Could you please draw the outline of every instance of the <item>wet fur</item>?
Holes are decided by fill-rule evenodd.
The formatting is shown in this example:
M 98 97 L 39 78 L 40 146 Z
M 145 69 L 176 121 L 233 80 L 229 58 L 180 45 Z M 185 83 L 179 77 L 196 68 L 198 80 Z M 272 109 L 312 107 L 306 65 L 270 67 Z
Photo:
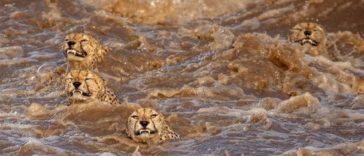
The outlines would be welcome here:
M 98 63 L 99 63 L 103 60 L 104 56 L 109 50 L 109 49 L 101 44 L 93 37 L 89 35 L 82 33 L 71 33 L 66 35 L 62 44 L 62 51 L 66 59 L 66 65 L 56 68 L 53 72 L 46 74 L 41 74 L 37 71 L 37 75 L 39 78 L 41 83 L 37 83 L 35 89 L 39 90 L 49 85 L 55 81 L 59 81 L 59 77 L 67 74 L 70 70 L 79 69 L 95 69 Z M 74 49 L 78 51 L 82 51 L 88 54 L 82 61 L 69 59 L 67 53 L 67 49 L 71 49 L 68 44 L 69 41 L 75 42 Z
M 69 99 L 69 103 L 71 104 L 76 103 L 82 103 L 91 101 L 96 100 L 110 104 L 114 105 L 119 104 L 119 101 L 113 92 L 105 86 L 105 82 L 100 76 L 93 72 L 89 70 L 72 70 L 66 75 L 65 80 L 65 91 L 67 94 Z M 76 81 L 81 83 L 80 87 L 79 87 L 82 92 L 82 97 L 86 100 L 83 100 L 73 99 L 73 91 L 76 90 L 72 83 L 76 82 Z
M 309 49 L 308 48 L 308 53 L 312 55 L 319 55 L 325 53 L 326 53 L 326 41 L 327 43 L 326 33 L 322 26 L 316 23 L 307 22 L 303 22 L 296 25 L 290 30 L 289 39 L 290 42 L 294 43 L 298 43 L 302 45 L 308 45 Z M 305 35 L 305 31 L 309 31 L 312 35 Z
M 179 135 L 168 126 L 162 114 L 150 108 L 140 108 L 131 114 L 128 119 L 127 126 L 127 133 L 129 137 L 133 140 L 137 142 L 144 143 L 150 143 L 148 142 L 156 143 L 160 143 L 173 139 L 179 139 L 180 137 Z M 150 138 L 141 138 L 137 136 L 137 132 L 136 128 L 140 122 L 142 120 L 149 121 L 149 124 L 153 124 L 153 126 L 155 129 L 157 133 L 156 135 Z M 158 116 L 153 119 L 151 116 L 153 114 L 158 114 Z M 138 119 L 134 119 L 133 117 L 134 115 L 138 116 Z
M 89 35 L 82 33 L 71 33 L 66 36 L 63 43 L 62 48 L 63 54 L 65 55 L 69 69 L 93 69 L 96 67 L 97 63 L 101 62 L 103 60 L 104 56 L 109 50 L 101 44 L 93 37 Z M 68 49 L 73 49 L 81 53 L 81 52 L 85 52 L 87 54 L 85 58 L 81 61 L 80 60 L 70 59 L 71 54 L 67 54 L 67 50 L 70 50 Z M 71 47 L 67 44 L 70 42 L 74 42 L 75 44 Z

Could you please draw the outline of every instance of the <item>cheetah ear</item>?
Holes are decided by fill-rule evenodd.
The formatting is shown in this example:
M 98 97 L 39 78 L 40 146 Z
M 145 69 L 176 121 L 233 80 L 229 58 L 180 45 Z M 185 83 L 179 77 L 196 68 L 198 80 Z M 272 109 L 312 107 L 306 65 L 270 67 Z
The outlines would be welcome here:
M 159 115 L 162 121 L 163 120 L 165 123 L 165 117 L 162 113 L 158 112 Z
M 102 82 L 105 84 L 108 82 L 104 79 L 106 78 L 101 77 Z
M 102 61 L 107 53 L 110 51 L 110 48 L 106 47 L 106 46 L 101 44 L 100 42 L 99 45 L 100 47 L 96 52 L 98 56 L 96 59 L 98 60 L 96 61 Z

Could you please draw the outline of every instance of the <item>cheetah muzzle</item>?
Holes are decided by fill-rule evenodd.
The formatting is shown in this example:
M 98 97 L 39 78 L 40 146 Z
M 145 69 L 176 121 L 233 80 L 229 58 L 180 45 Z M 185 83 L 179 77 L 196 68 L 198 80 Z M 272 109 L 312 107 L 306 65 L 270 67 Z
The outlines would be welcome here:
M 72 56 L 83 58 L 87 56 L 87 54 L 84 50 L 80 51 L 74 50 L 76 49 L 68 48 L 65 53 L 66 53 L 67 58 L 68 57 L 72 57 L 69 55 L 74 55 Z
M 309 44 L 313 46 L 318 46 L 320 43 L 318 41 L 311 39 L 313 38 L 307 37 L 306 38 L 299 40 L 294 41 L 294 42 L 299 43 L 302 45 Z

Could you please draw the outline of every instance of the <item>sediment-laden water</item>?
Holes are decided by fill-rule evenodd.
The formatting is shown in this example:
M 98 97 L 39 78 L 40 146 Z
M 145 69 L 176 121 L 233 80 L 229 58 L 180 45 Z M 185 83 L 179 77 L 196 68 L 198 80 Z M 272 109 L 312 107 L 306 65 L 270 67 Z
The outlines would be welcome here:
M 364 0 L 254 0 L 201 0 L 197 1 L 179 0 L 113 0 L 109 1 L 83 0 L 40 0 L 36 1 L 16 0 L 1 0 L 0 8 L 0 155 L 133 155 L 242 155 L 266 156 L 271 155 L 364 155 L 364 56 L 364 13 Z M 84 32 L 90 34 L 111 49 L 97 69 L 112 90 L 117 94 L 123 105 L 117 106 L 91 104 L 66 106 L 66 96 L 63 90 L 63 80 L 47 84 L 40 81 L 39 77 L 66 63 L 60 48 L 64 35 L 73 32 Z M 182 139 L 158 145 L 137 144 L 125 136 L 126 119 L 137 106 L 152 107 L 164 114 L 170 126 L 181 135 Z M 318 22 L 326 28 L 328 40 L 328 52 L 336 55 L 335 59 L 304 54 L 305 48 L 288 42 L 287 37 L 290 28 L 298 23 L 307 21 Z

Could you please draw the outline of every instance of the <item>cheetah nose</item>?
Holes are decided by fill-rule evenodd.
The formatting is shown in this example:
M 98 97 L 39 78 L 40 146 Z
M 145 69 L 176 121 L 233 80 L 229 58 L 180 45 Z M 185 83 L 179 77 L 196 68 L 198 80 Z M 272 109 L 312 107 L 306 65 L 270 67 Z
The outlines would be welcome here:
M 82 84 L 80 82 L 76 81 L 77 82 L 73 82 L 73 86 L 76 88 L 77 88 Z
M 67 43 L 69 47 L 71 47 L 77 43 L 73 41 L 68 41 Z
M 306 31 L 308 30 L 304 31 L 305 36 L 309 36 L 313 33 L 310 31 Z
M 149 123 L 148 121 L 140 121 L 140 124 L 144 127 L 142 128 L 146 128 Z

